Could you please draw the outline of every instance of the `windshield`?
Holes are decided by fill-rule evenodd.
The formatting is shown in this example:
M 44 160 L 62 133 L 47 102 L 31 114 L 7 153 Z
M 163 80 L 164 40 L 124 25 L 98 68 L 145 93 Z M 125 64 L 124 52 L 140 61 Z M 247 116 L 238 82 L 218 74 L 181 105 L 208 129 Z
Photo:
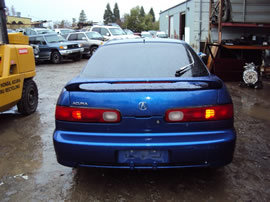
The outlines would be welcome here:
M 81 74 L 82 77 L 94 79 L 137 78 L 152 78 L 185 77 L 208 76 L 209 74 L 206 68 L 197 55 L 188 45 L 176 43 L 156 43 L 130 43 L 104 46 L 100 48 L 100 50 L 95 53 L 89 61 L 86 67 Z
M 126 28 L 125 33 L 128 35 L 133 35 L 134 34 L 131 30 L 127 30 Z
M 102 35 L 101 35 L 97 32 L 86 32 L 87 37 L 90 39 L 98 39 L 103 38 Z
M 36 30 L 37 34 L 43 34 L 50 33 L 54 33 L 54 31 L 47 29 L 44 29 L 40 30 Z
M 168 35 L 166 34 L 157 34 L 157 37 L 162 38 L 168 38 Z
M 69 29 L 65 30 L 61 30 L 61 33 L 64 34 L 74 33 L 76 31 L 72 30 L 67 30 Z
M 153 36 L 149 33 L 141 33 L 141 36 L 145 38 L 153 38 Z
M 114 35 L 126 35 L 126 33 L 120 28 L 109 28 L 109 29 L 113 36 Z
M 56 34 L 54 35 L 49 35 L 45 36 L 46 41 L 49 43 L 55 43 L 67 41 L 61 36 Z

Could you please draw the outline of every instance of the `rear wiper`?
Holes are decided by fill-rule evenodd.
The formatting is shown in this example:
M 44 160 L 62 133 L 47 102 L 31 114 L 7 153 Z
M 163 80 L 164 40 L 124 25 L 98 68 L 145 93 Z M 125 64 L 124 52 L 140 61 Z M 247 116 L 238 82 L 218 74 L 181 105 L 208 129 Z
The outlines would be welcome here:
M 191 69 L 194 64 L 194 60 L 189 50 L 188 53 L 188 54 L 191 61 L 191 63 L 182 67 L 178 70 L 177 71 L 176 70 L 175 77 L 179 77 L 183 75 L 185 73 Z
M 185 73 L 191 69 L 191 65 L 192 65 L 194 64 L 191 64 L 187 65 L 176 71 L 175 76 L 175 77 L 179 77 L 183 75 Z

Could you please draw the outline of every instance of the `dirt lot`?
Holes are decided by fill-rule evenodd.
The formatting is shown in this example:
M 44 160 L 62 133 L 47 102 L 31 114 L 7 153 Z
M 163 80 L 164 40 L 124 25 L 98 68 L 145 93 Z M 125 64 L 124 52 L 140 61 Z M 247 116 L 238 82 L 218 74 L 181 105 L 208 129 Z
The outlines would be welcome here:
M 39 89 L 39 104 L 37 112 L 27 117 L 17 114 L 16 109 L 0 114 L 0 201 L 111 201 L 216 201 L 235 201 L 240 202 L 253 201 L 270 202 L 270 84 L 265 84 L 264 90 L 258 90 L 243 88 L 239 88 L 237 83 L 226 83 L 232 95 L 235 108 L 235 125 L 238 136 L 234 160 L 230 165 L 216 171 L 205 169 L 184 169 L 151 171 L 139 171 L 104 169 L 89 169 L 85 168 L 73 169 L 59 165 L 56 161 L 52 140 L 52 135 L 54 128 L 54 111 L 57 98 L 64 84 L 74 76 L 78 74 L 87 61 L 83 60 L 79 62 L 69 62 L 60 65 L 42 64 L 37 66 L 37 75 L 35 79 Z

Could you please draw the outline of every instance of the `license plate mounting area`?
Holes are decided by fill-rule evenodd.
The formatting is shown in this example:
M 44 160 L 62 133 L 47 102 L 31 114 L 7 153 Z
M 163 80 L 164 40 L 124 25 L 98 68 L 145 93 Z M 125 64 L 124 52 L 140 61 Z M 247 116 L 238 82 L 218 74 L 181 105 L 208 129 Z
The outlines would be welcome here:
M 169 162 L 168 151 L 164 150 L 120 150 L 118 153 L 118 162 L 121 163 L 126 163 L 130 164 L 131 163 L 143 165 L 161 163 L 167 163 Z

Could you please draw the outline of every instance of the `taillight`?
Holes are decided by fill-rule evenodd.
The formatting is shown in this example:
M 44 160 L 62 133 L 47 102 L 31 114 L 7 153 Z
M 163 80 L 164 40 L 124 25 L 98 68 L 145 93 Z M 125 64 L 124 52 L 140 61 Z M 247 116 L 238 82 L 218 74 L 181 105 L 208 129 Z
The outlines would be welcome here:
M 169 122 L 188 122 L 197 121 L 218 120 L 222 120 L 229 119 L 233 118 L 233 106 L 232 104 L 229 104 L 225 105 L 221 105 L 205 107 L 188 108 L 176 109 L 171 109 L 166 111 L 165 116 L 165 120 Z
M 55 117 L 56 120 L 70 121 L 73 122 L 83 122 L 108 123 L 115 123 L 120 122 L 121 118 L 121 114 L 118 110 L 110 109 L 106 109 L 86 108 L 76 108 L 72 107 L 56 106 Z

